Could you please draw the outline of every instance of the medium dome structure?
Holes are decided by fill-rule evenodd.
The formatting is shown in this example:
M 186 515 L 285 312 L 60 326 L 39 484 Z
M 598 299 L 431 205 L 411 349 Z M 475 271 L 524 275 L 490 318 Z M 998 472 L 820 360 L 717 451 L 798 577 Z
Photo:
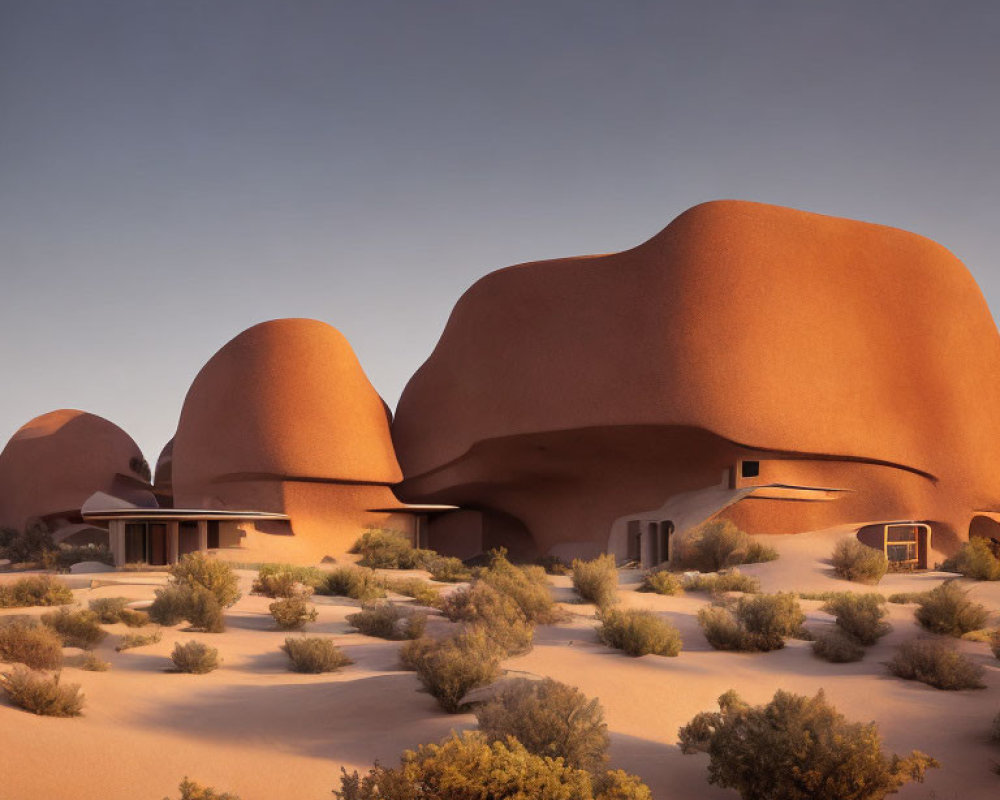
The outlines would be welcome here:
M 494 272 L 474 284 L 459 301 L 433 354 L 408 383 L 398 406 L 392 433 L 405 478 L 397 492 L 409 502 L 445 502 L 510 515 L 522 521 L 538 552 L 570 557 L 607 550 L 651 564 L 669 559 L 670 537 L 711 516 L 729 517 L 750 533 L 791 533 L 839 525 L 919 521 L 933 531 L 922 553 L 950 554 L 965 537 L 975 513 L 1000 509 L 995 466 L 1000 460 L 1000 338 L 984 298 L 966 267 L 942 245 L 903 230 L 757 203 L 718 200 L 691 208 L 649 241 L 625 252 L 523 264 Z

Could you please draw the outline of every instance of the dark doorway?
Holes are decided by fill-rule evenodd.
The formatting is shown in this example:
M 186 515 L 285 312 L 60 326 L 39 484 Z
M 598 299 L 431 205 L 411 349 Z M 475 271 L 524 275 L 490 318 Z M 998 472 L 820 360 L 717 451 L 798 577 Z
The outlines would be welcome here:
M 670 538 L 674 531 L 674 524 L 670 521 L 660 521 L 658 529 L 658 563 L 668 562 L 670 558 Z
M 217 549 L 220 545 L 220 541 L 219 528 L 220 524 L 218 520 L 209 520 L 207 523 L 207 545 L 208 549 Z
M 637 520 L 632 520 L 627 523 L 627 543 L 626 554 L 627 560 L 635 562 L 641 562 L 642 556 L 641 546 L 642 542 L 641 523 Z

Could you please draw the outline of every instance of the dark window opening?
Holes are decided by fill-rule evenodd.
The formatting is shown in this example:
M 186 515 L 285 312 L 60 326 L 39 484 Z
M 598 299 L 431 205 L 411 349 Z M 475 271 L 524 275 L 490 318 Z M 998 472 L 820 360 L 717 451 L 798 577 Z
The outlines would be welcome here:
M 760 475 L 760 461 L 743 461 L 741 464 L 741 476 L 744 478 L 754 478 Z

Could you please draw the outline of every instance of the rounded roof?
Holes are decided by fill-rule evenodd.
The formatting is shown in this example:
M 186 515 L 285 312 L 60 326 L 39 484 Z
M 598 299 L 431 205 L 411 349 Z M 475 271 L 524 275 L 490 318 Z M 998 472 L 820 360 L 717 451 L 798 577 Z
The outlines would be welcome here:
M 196 377 L 186 397 L 172 448 L 172 479 L 178 497 L 189 487 L 220 479 L 256 476 L 391 483 L 401 478 L 391 441 L 384 403 L 369 382 L 345 337 L 329 324 L 309 319 L 280 319 L 255 325 L 232 339 L 211 358 Z
M 172 438 L 163 447 L 157 459 L 154 470 L 153 484 L 156 489 L 170 489 L 172 482 L 172 467 L 174 439 Z
M 98 491 L 131 499 L 145 498 L 149 486 L 136 469 L 142 458 L 140 448 L 125 431 L 103 417 L 73 409 L 60 409 L 37 417 L 20 428 L 10 439 L 0 455 L 0 524 L 21 529 L 30 518 L 65 513 L 76 513 L 91 494 Z
M 461 458 L 476 442 L 516 434 L 616 425 L 682 425 L 703 428 L 727 439 L 757 448 L 882 460 L 929 473 L 975 474 L 979 484 L 1000 459 L 1000 337 L 981 292 L 962 262 L 936 242 L 898 229 L 751 202 L 715 201 L 691 208 L 645 244 L 621 253 L 523 264 L 494 272 L 474 284 L 457 303 L 435 351 L 407 385 L 397 408 L 392 434 L 407 479 Z

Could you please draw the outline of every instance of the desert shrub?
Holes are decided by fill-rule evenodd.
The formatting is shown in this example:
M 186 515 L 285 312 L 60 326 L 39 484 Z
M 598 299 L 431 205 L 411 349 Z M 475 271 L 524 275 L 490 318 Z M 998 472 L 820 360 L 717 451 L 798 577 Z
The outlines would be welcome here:
M 421 578 L 415 577 L 392 579 L 385 583 L 387 589 L 398 594 L 413 598 L 417 605 L 435 608 L 442 604 L 442 598 L 439 590 Z
M 757 578 L 740 573 L 737 568 L 716 574 L 700 574 L 685 578 L 681 586 L 685 591 L 700 592 L 707 592 L 715 594 L 730 592 L 757 593 L 760 589 L 760 582 Z
M 674 574 L 666 570 L 654 570 L 645 574 L 641 583 L 637 589 L 640 592 L 650 592 L 665 595 L 675 595 L 682 594 L 684 590 L 681 580 Z
M 42 623 L 55 631 L 60 637 L 64 646 L 91 649 L 101 642 L 108 635 L 100 626 L 97 614 L 89 610 L 82 610 L 72 611 L 62 608 L 57 611 L 44 614 L 41 618 Z
M 370 528 L 353 545 L 351 552 L 361 554 L 360 565 L 371 568 L 396 569 L 422 569 L 438 555 L 432 551 L 414 548 L 408 535 L 401 532 L 383 529 Z
M 149 609 L 148 614 L 151 620 L 159 625 L 173 626 L 186 619 L 189 607 L 190 589 L 175 585 L 169 585 L 156 589 L 154 599 Z
M 699 611 L 698 618 L 708 641 L 715 649 L 751 652 L 764 652 L 782 648 L 786 637 L 799 635 L 805 618 L 794 594 L 789 593 L 741 597 L 734 607 L 713 606 Z
M 423 745 L 415 751 L 406 751 L 398 768 L 387 768 L 377 764 L 364 776 L 343 771 L 340 790 L 333 793 L 341 800 L 527 800 L 653 800 L 650 791 L 637 777 L 620 771 L 611 771 L 595 776 L 584 770 L 574 768 L 561 759 L 552 759 L 530 753 L 517 739 L 489 742 L 481 732 L 466 732 L 437 744 Z
M 766 706 L 749 707 L 732 691 L 719 698 L 720 712 L 702 712 L 678 732 L 683 753 L 706 752 L 709 756 L 709 783 L 725 788 L 735 788 L 745 800 L 776 798 L 784 800 L 880 800 L 911 780 L 922 782 L 927 769 L 940 766 L 934 759 L 916 750 L 906 757 L 884 754 L 876 724 L 850 723 L 826 701 L 822 690 L 813 699 L 779 690 Z
M 143 627 L 150 624 L 151 620 L 150 616 L 147 612 L 129 608 L 124 608 L 119 615 L 119 621 L 129 627 L 136 628 Z
M 220 633 L 225 631 L 225 624 L 223 608 L 217 599 L 217 595 L 210 591 L 197 586 L 191 588 L 188 593 L 188 602 L 186 618 L 190 625 L 191 629 L 203 631 L 209 633 Z
M 362 602 L 366 602 L 386 596 L 383 582 L 373 570 L 369 569 L 350 566 L 341 566 L 330 571 L 325 577 L 325 581 L 315 589 L 318 594 L 348 597 Z
M 686 534 L 682 540 L 672 561 L 673 566 L 680 569 L 694 569 L 704 572 L 714 572 L 740 564 L 755 563 L 774 560 L 779 556 L 774 549 L 757 542 L 730 521 L 726 520 L 712 520 L 701 525 Z
M 916 603 L 927 596 L 929 593 L 927 590 L 922 592 L 903 592 L 890 594 L 887 601 L 894 604 L 903 604 Z
M 73 603 L 74 599 L 71 591 L 65 583 L 49 575 L 33 575 L 26 576 L 8 584 L 0 584 L 0 608 L 65 605 Z
M 531 650 L 534 628 L 513 598 L 499 592 L 487 583 L 478 581 L 472 585 L 460 588 L 449 595 L 442 604 L 442 612 L 449 620 L 482 627 L 487 636 L 507 655 L 520 655 Z
M 837 626 L 846 634 L 862 645 L 867 646 L 873 645 L 890 630 L 890 626 L 883 621 L 886 615 L 885 600 L 881 595 L 872 593 L 860 594 L 845 593 L 828 601 L 823 608 L 825 612 L 835 616 Z
M 192 640 L 184 644 L 176 643 L 170 657 L 174 664 L 177 671 L 187 673 L 204 674 L 219 668 L 218 650 L 201 642 Z
M 855 538 L 841 540 L 836 544 L 831 559 L 835 573 L 840 577 L 848 580 L 874 584 L 878 583 L 885 574 L 888 568 L 888 560 L 883 552 L 863 544 Z
M 490 553 L 491 562 L 488 568 L 482 571 L 480 580 L 515 601 L 529 622 L 537 624 L 547 624 L 557 621 L 561 615 L 553 600 L 544 569 L 536 565 L 515 566 L 506 557 L 506 552 L 501 549 Z
M 220 793 L 210 787 L 205 787 L 186 778 L 179 784 L 180 795 L 179 800 L 240 800 L 239 796 L 228 792 Z M 164 800 L 169 800 L 169 798 L 164 798 Z
M 423 635 L 426 622 L 425 614 L 402 608 L 390 602 L 363 606 L 362 611 L 346 616 L 347 622 L 361 633 L 370 636 L 391 640 L 415 639 Z
M 308 596 L 318 586 L 322 585 L 326 578 L 326 573 L 318 568 L 283 564 L 267 563 L 259 566 L 257 575 L 252 586 L 252 593 L 274 598 L 285 598 L 303 595 Z
M 942 639 L 930 638 L 918 638 L 903 643 L 887 666 L 890 672 L 900 678 L 919 681 L 943 690 L 981 689 L 986 687 L 982 680 L 984 669 L 957 651 L 952 643 Z
M 110 662 L 103 660 L 92 651 L 87 651 L 80 663 L 80 668 L 87 671 L 101 672 L 110 670 L 111 666 Z
M 115 649 L 118 652 L 159 643 L 162 639 L 162 632 L 158 630 L 144 634 L 124 634 Z
M 569 574 L 571 569 L 569 565 L 559 557 L 552 555 L 545 555 L 536 558 L 534 562 L 536 566 L 541 566 L 547 574 L 561 576 Z
M 401 653 L 401 663 L 415 670 L 420 681 L 447 713 L 457 713 L 462 710 L 462 699 L 471 690 L 489 684 L 499 676 L 499 664 L 502 652 L 480 627 L 471 627 L 444 639 L 419 638 L 405 645 Z
M 995 581 L 1000 580 L 1000 559 L 995 554 L 989 541 L 981 537 L 974 537 L 967 542 L 963 543 L 956 555 L 949 559 L 941 566 L 942 570 L 960 573 L 966 577 L 982 581 Z
M 984 627 L 989 617 L 989 613 L 985 607 L 969 599 L 967 590 L 962 589 L 955 581 L 947 581 L 918 599 L 918 608 L 915 613 L 917 621 L 930 632 L 959 636 Z
M 22 619 L 12 619 L 0 624 L 0 661 L 23 664 L 32 669 L 56 669 L 60 667 L 63 659 L 61 638 L 55 631 L 32 620 Z
M 466 581 L 472 579 L 471 570 L 459 559 L 455 557 L 447 557 L 439 555 L 430 559 L 426 565 L 426 569 L 430 572 L 432 579 L 437 581 L 453 583 Z
M 51 533 L 44 524 L 37 520 L 29 523 L 22 532 L 8 527 L 0 530 L 0 558 L 7 558 L 13 563 L 42 563 L 48 568 L 55 566 L 56 556 L 56 548 L 52 541 Z
M 170 580 L 174 585 L 196 589 L 201 588 L 212 594 L 221 608 L 228 608 L 235 604 L 241 596 L 238 577 L 228 563 L 210 557 L 203 553 L 197 552 L 184 555 L 179 562 L 170 567 Z
M 346 665 L 353 663 L 334 643 L 332 639 L 321 637 L 288 637 L 280 648 L 286 653 L 290 660 L 290 667 L 293 671 L 316 674 L 335 671 Z
M 60 544 L 54 552 L 55 568 L 64 572 L 76 564 L 82 562 L 98 562 L 114 567 L 114 559 L 110 549 L 105 545 L 99 544 L 71 545 Z
M 595 604 L 600 608 L 604 608 L 618 602 L 618 575 L 616 563 L 614 556 L 610 554 L 603 554 L 590 561 L 574 559 L 572 563 L 572 579 L 573 587 L 583 600 Z
M 577 689 L 549 678 L 537 681 L 522 678 L 510 682 L 490 700 L 477 708 L 476 715 L 479 727 L 489 741 L 506 741 L 508 736 L 516 738 L 531 754 L 562 759 L 569 767 L 595 772 L 605 763 L 610 740 L 601 705 L 597 699 L 589 699 Z
M 601 624 L 597 630 L 598 639 L 607 646 L 621 650 L 634 657 L 652 654 L 671 657 L 677 656 L 681 652 L 682 642 L 680 634 L 674 626 L 650 611 L 635 609 L 620 610 L 610 609 L 601 613 Z
M 78 684 L 61 684 L 59 671 L 52 676 L 18 665 L 14 670 L 0 674 L 0 688 L 4 689 L 10 702 L 14 705 L 37 715 L 60 717 L 72 717 L 81 715 L 84 699 Z
M 860 661 L 864 656 L 865 650 L 856 640 L 839 629 L 835 628 L 817 635 L 812 644 L 813 653 L 818 657 L 833 663 L 843 663 Z
M 126 597 L 95 598 L 89 602 L 89 607 L 97 616 L 100 622 L 106 624 L 111 624 L 119 622 L 122 611 L 126 608 L 129 601 Z
M 304 598 L 297 596 L 280 598 L 269 604 L 269 610 L 279 628 L 286 630 L 301 630 L 308 622 L 314 622 L 318 617 L 318 611 L 307 603 Z

